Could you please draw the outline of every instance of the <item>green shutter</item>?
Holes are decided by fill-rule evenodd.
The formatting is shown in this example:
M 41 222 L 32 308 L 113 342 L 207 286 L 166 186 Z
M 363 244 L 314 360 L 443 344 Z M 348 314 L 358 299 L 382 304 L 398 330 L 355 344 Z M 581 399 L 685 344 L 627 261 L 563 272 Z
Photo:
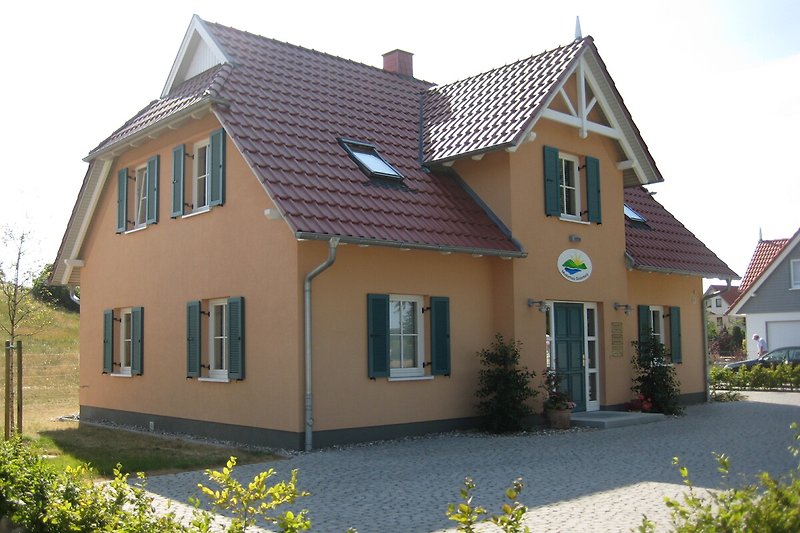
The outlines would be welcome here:
M 638 326 L 639 330 L 638 341 L 641 345 L 648 342 L 652 335 L 652 329 L 650 309 L 648 305 L 638 305 Z
M 559 200 L 559 153 L 558 149 L 544 145 L 544 177 L 545 199 L 545 212 L 547 216 L 559 216 L 561 213 L 561 208 Z
M 586 174 L 587 201 L 588 221 L 599 224 L 602 222 L 601 217 L 601 200 L 599 160 L 593 157 L 585 156 Z
M 430 297 L 431 346 L 432 375 L 450 375 L 451 371 L 450 336 L 449 303 L 449 298 L 445 297 Z
M 228 315 L 228 332 L 229 354 L 228 375 L 230 379 L 235 379 L 239 380 L 244 379 L 244 366 L 245 346 L 244 329 L 245 325 L 244 318 L 244 297 L 234 297 L 228 299 L 227 311 Z
M 134 307 L 131 312 L 132 331 L 131 332 L 132 350 L 131 373 L 134 375 L 141 375 L 143 371 L 143 307 Z
M 211 206 L 224 204 L 225 198 L 225 147 L 226 141 L 224 128 L 222 128 L 211 133 L 210 139 L 211 159 L 209 199 L 209 205 Z
M 127 228 L 127 200 L 128 178 L 128 169 L 126 168 L 119 170 L 118 175 L 117 219 L 117 227 L 116 232 L 121 233 L 125 232 Z
M 183 144 L 173 149 L 172 178 L 172 202 L 171 217 L 173 218 L 182 216 L 184 212 L 184 174 L 185 148 Z
M 201 324 L 200 301 L 191 301 L 187 303 L 187 377 L 194 378 L 200 376 L 201 338 L 200 340 L 201 330 Z
M 112 310 L 104 310 L 103 325 L 103 373 L 113 373 L 113 323 L 114 319 Z
M 367 311 L 368 329 L 368 378 L 389 377 L 389 296 L 384 294 L 368 294 L 368 307 Z
M 156 155 L 147 161 L 147 205 L 146 224 L 153 224 L 158 222 L 158 217 L 159 203 L 158 199 L 159 189 L 159 170 L 160 156 Z
M 680 312 L 680 307 L 669 307 L 670 343 L 670 347 L 672 362 L 675 363 L 682 363 L 681 325 Z

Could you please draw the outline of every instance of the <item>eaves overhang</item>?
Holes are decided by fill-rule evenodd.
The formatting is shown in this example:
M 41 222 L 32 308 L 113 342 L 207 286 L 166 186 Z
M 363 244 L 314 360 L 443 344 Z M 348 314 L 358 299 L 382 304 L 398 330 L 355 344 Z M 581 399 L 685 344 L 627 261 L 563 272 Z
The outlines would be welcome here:
M 636 270 L 644 272 L 681 275 L 709 279 L 716 279 L 737 280 L 741 278 L 738 275 L 732 276 L 718 272 L 705 272 L 661 267 L 649 266 L 638 263 L 634 257 L 630 253 L 626 251 L 624 255 L 627 269 L 632 270 Z
M 304 232 L 296 232 L 295 237 L 299 240 L 309 240 L 328 241 L 332 238 L 338 238 L 340 243 L 401 249 L 406 250 L 417 250 L 434 251 L 442 253 L 453 253 L 468 254 L 474 256 L 488 256 L 512 259 L 517 258 L 526 258 L 529 254 L 524 251 L 512 251 L 486 248 L 466 247 L 407 242 L 345 236 Z

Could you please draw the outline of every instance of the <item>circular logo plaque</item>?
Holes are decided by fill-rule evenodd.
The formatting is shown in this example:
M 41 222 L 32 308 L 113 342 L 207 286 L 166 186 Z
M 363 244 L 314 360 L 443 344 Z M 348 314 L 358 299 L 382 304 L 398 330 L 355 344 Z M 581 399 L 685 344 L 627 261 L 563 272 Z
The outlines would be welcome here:
M 566 279 L 572 282 L 580 282 L 584 281 L 590 277 L 592 272 L 592 264 L 590 259 L 587 254 L 577 249 L 567 249 L 562 252 L 558 258 L 557 263 L 557 267 L 562 276 Z

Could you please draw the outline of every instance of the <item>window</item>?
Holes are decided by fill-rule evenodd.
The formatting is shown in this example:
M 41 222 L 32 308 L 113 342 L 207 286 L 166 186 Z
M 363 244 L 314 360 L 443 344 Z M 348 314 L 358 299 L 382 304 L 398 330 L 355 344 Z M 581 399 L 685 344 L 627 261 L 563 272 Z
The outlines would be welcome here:
M 143 374 L 143 307 L 134 307 L 104 311 L 103 334 L 103 373 L 126 376 L 139 375 Z M 114 344 L 118 346 L 116 355 Z M 115 329 L 115 323 L 120 325 Z
M 224 204 L 225 196 L 226 162 L 226 136 L 223 128 L 212 132 L 209 137 L 191 146 L 191 153 L 187 153 L 185 145 L 181 144 L 173 149 L 172 176 L 172 194 L 171 217 L 177 218 L 186 214 L 186 207 L 190 210 L 189 214 L 207 211 L 211 207 Z M 189 179 L 185 180 L 186 160 L 191 159 L 189 167 L 191 175 Z
M 716 299 L 715 297 L 715 307 L 720 308 L 722 307 L 722 303 L 721 298 L 717 297 Z
M 639 330 L 638 340 L 640 344 L 645 343 L 652 336 L 655 341 L 665 345 L 669 350 L 673 363 L 682 363 L 682 355 L 681 311 L 679 307 L 674 306 L 668 307 L 666 315 L 664 312 L 665 308 L 660 306 L 638 305 L 638 326 Z M 668 333 L 665 329 L 664 318 L 668 318 Z
M 195 145 L 194 149 L 193 182 L 193 209 L 197 211 L 208 207 L 208 188 L 210 185 L 209 175 L 210 167 L 210 158 L 209 141 L 207 140 Z
M 800 289 L 800 259 L 796 259 L 790 261 L 791 287 L 793 289 Z
M 422 342 L 423 338 L 422 303 L 422 298 L 417 296 L 403 296 L 391 295 L 389 306 L 389 346 L 390 376 L 395 377 L 422 376 L 424 372 L 424 352 Z
M 709 299 L 710 300 L 706 300 L 706 306 L 707 308 L 711 308 L 712 306 L 711 300 Z
M 159 156 L 157 155 L 147 160 L 146 164 L 136 167 L 133 176 L 129 178 L 129 168 L 119 169 L 117 184 L 117 233 L 123 233 L 131 229 L 138 229 L 158 222 L 158 208 Z M 128 194 L 129 181 L 133 181 L 133 195 Z M 129 220 L 129 212 L 133 212 L 133 220 Z M 133 205 L 129 207 L 129 195 L 132 200 Z
M 244 298 L 240 297 L 220 298 L 203 301 L 187 302 L 187 377 L 195 377 L 212 381 L 227 381 L 233 379 L 239 380 L 244 379 Z M 203 341 L 204 329 L 207 328 L 207 342 Z M 208 319 L 207 325 L 201 324 L 204 318 Z
M 547 216 L 556 216 L 566 220 L 601 223 L 600 167 L 598 159 L 590 156 L 583 156 L 583 165 L 579 156 L 561 153 L 557 148 L 544 146 L 544 157 L 545 211 Z
M 630 220 L 635 222 L 646 223 L 647 221 L 643 216 L 626 204 L 623 204 L 624 216 Z
M 559 161 L 559 196 L 561 212 L 562 216 L 575 217 L 580 217 L 580 190 L 578 180 L 578 172 L 579 162 L 576 157 L 564 154 L 560 154 Z
M 373 145 L 362 142 L 344 139 L 338 139 L 340 144 L 359 167 L 368 177 L 377 177 L 403 179 L 402 174 L 384 159 Z
M 430 296 L 426 307 L 424 297 L 417 295 L 368 294 L 367 298 L 368 366 L 368 374 L 369 378 L 386 377 L 400 379 L 406 378 L 415 379 L 425 377 L 426 368 L 430 368 L 430 375 L 450 375 L 450 347 L 449 298 Z M 426 353 L 425 346 L 428 341 L 430 348 L 430 361 L 426 361 Z

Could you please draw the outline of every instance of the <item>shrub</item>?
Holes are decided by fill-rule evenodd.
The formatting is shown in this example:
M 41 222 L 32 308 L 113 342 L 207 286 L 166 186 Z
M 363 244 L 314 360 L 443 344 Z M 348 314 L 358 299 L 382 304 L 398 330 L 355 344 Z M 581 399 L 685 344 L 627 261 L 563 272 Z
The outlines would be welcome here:
M 505 533 L 529 533 L 530 529 L 523 525 L 524 516 L 527 511 L 527 507 L 518 502 L 517 498 L 524 486 L 521 478 L 516 479 L 506 491 L 505 495 L 509 502 L 502 505 L 500 514 L 485 518 L 480 518 L 487 513 L 486 509 L 480 506 L 473 506 L 473 499 L 472 492 L 476 486 L 473 480 L 467 476 L 464 482 L 464 488 L 459 491 L 464 503 L 456 504 L 449 504 L 446 513 L 447 518 L 458 523 L 457 531 L 464 533 L 473 533 L 477 524 L 492 523 Z
M 796 390 L 800 388 L 800 365 L 793 365 L 783 364 L 771 368 L 758 365 L 750 369 L 742 366 L 735 370 L 715 366 L 710 369 L 709 375 L 711 387 L 715 389 L 729 389 L 733 390 L 752 389 Z
M 684 533 L 724 531 L 747 531 L 792 532 L 800 531 L 800 463 L 787 478 L 775 479 L 766 471 L 758 475 L 757 482 L 720 492 L 711 491 L 705 499 L 694 492 L 686 467 L 679 467 L 685 485 L 689 487 L 688 493 L 680 500 L 665 498 L 666 504 L 670 509 L 674 531 Z M 729 460 L 724 454 L 714 454 L 718 463 L 718 469 L 723 477 L 727 477 L 729 470 Z M 639 532 L 654 532 L 656 526 L 644 516 Z M 796 423 L 791 426 L 795 431 L 794 440 L 800 441 L 800 432 Z M 800 448 L 790 445 L 789 450 L 797 458 L 800 454 Z M 673 464 L 679 465 L 678 458 L 673 458 Z
M 528 417 L 532 415 L 532 408 L 525 402 L 539 394 L 529 385 L 536 374 L 519 365 L 521 343 L 511 340 L 507 343 L 501 335 L 497 334 L 490 348 L 478 352 L 482 367 L 479 377 L 479 388 L 475 394 L 479 400 L 477 407 L 482 418 L 484 428 L 495 433 L 499 433 L 522 430 L 526 425 Z
M 670 355 L 663 344 L 651 335 L 644 340 L 632 342 L 636 352 L 632 360 L 634 372 L 632 391 L 652 404 L 650 411 L 672 415 L 681 414 L 684 410 L 679 404 L 680 384 L 677 379 L 675 369 L 670 360 Z

